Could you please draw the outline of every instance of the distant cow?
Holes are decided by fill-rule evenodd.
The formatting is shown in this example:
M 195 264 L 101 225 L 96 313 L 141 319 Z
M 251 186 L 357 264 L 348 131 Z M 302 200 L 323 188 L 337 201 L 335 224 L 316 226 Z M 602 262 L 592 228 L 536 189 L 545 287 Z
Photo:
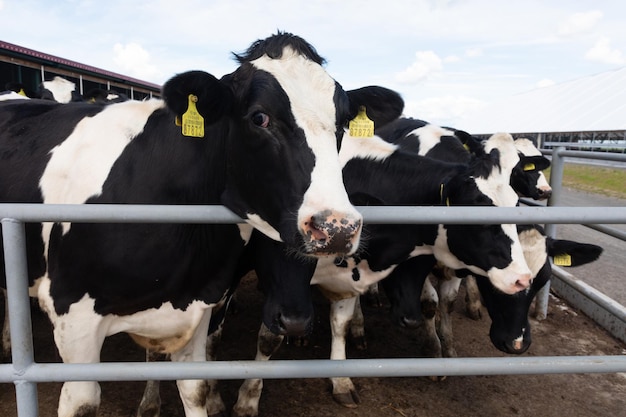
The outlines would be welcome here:
M 81 94 L 76 88 L 76 84 L 66 79 L 56 75 L 52 80 L 42 82 L 40 86 L 38 98 L 54 101 L 61 103 L 78 102 L 83 101 Z
M 176 75 L 163 86 L 163 100 L 131 101 L 108 105 L 76 103 L 62 104 L 40 100 L 0 102 L 0 201 L 18 203 L 125 204 L 223 204 L 247 221 L 245 225 L 60 223 L 26 224 L 28 274 L 41 306 L 53 323 L 56 346 L 64 363 L 98 363 L 102 344 L 107 335 L 128 332 L 138 344 L 155 351 L 169 353 L 174 361 L 205 360 L 206 335 L 213 307 L 224 300 L 236 280 L 236 266 L 254 227 L 301 256 L 348 256 L 358 251 L 363 217 L 351 204 L 342 183 L 337 147 L 346 123 L 356 115 L 360 106 L 367 106 L 375 122 L 398 118 L 404 104 L 396 93 L 375 86 L 347 92 L 323 70 L 323 59 L 302 39 L 284 32 L 256 42 L 244 53 L 236 55 L 240 67 L 220 79 L 199 70 Z M 101 398 L 98 382 L 65 382 L 59 401 L 59 417 L 95 415 Z M 177 383 L 186 415 L 206 416 L 207 384 L 196 380 Z

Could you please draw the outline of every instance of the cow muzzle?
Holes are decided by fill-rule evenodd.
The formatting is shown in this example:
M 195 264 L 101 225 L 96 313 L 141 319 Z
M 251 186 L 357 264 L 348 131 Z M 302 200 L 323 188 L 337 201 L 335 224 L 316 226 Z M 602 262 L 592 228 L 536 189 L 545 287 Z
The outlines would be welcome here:
M 552 190 L 551 187 L 538 187 L 537 190 L 537 196 L 538 194 L 537 200 L 546 200 L 550 198 L 552 194 Z
M 303 252 L 310 255 L 352 255 L 358 248 L 360 239 L 362 224 L 362 217 L 354 218 L 343 215 L 338 215 L 330 211 L 324 211 L 306 218 L 300 225 L 300 231 L 303 237 L 304 243 Z
M 488 273 L 490 281 L 497 289 L 506 294 L 512 295 L 529 288 L 532 283 L 532 276 L 530 272 L 513 272 L 505 270 L 493 270 Z
M 521 336 L 511 340 L 498 340 L 492 336 L 491 338 L 492 344 L 498 349 L 503 352 L 509 354 L 514 354 L 519 355 L 525 353 L 529 348 L 531 344 L 530 337 L 526 337 L 526 332 Z

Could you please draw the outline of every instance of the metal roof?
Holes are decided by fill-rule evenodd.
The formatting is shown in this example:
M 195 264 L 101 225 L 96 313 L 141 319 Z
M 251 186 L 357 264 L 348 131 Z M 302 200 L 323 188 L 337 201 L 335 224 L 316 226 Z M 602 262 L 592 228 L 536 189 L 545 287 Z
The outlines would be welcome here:
M 102 69 L 67 59 L 44 53 L 0 40 L 0 53 L 8 54 L 20 57 L 27 57 L 31 60 L 46 65 L 54 64 L 59 67 L 63 67 L 80 71 L 123 81 L 131 85 L 135 85 L 147 87 L 151 89 L 159 91 L 161 86 L 157 84 L 141 80 Z
M 464 129 L 477 134 L 502 131 L 513 133 L 548 132 L 574 132 L 626 130 L 626 67 L 605 72 L 518 94 L 491 104 L 467 118 L 463 124 Z

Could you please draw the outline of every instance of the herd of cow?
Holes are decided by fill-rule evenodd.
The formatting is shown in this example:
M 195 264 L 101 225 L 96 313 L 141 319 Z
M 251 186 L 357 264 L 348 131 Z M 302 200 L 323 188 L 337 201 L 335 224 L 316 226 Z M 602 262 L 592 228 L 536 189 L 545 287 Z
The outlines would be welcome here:
M 17 100 L 17 92 L 0 95 L 0 202 L 23 203 L 224 205 L 246 221 L 241 224 L 148 224 L 30 223 L 25 225 L 30 293 L 52 321 L 55 343 L 65 363 L 98 363 L 104 338 L 125 331 L 151 355 L 166 354 L 174 361 L 210 360 L 220 333 L 225 311 L 241 277 L 253 269 L 265 296 L 257 359 L 269 359 L 286 335 L 304 336 L 312 329 L 312 284 L 331 301 L 332 359 L 345 359 L 345 335 L 365 336 L 359 297 L 382 286 L 390 303 L 393 322 L 419 331 L 424 357 L 455 356 L 449 314 L 463 277 L 474 304 L 482 300 L 492 321 L 489 338 L 496 348 L 509 353 L 524 353 L 530 344 L 529 306 L 538 290 L 550 279 L 550 257 L 567 256 L 571 266 L 594 261 L 602 251 L 598 246 L 548 238 L 540 226 L 432 224 L 393 225 L 365 224 L 356 206 L 517 206 L 519 194 L 539 200 L 551 194 L 542 172 L 550 163 L 529 141 L 500 132 L 483 141 L 461 130 L 440 127 L 402 115 L 404 104 L 400 94 L 377 85 L 346 91 L 323 68 L 324 61 L 310 44 L 295 35 L 281 32 L 253 43 L 245 53 L 235 55 L 240 67 L 219 79 L 199 70 L 174 75 L 162 88 L 162 100 L 70 100 L 73 88 L 65 86 L 65 100 L 54 89 L 65 80 L 54 79 L 40 99 Z M 186 416 L 222 416 L 227 412 L 213 381 L 184 380 L 176 381 Z M 98 382 L 65 382 L 59 396 L 59 417 L 95 416 L 101 399 Z M 231 415 L 257 416 L 262 380 L 245 381 Z M 332 378 L 333 396 L 341 405 L 356 407 L 359 398 L 350 378 Z M 158 415 L 158 382 L 153 381 L 147 386 L 138 416 Z M 365 112 L 376 128 L 371 132 L 351 131 L 350 122 Z M 11 349 L 6 330 L 2 348 Z M 4 255 L 0 255 L 4 287 Z

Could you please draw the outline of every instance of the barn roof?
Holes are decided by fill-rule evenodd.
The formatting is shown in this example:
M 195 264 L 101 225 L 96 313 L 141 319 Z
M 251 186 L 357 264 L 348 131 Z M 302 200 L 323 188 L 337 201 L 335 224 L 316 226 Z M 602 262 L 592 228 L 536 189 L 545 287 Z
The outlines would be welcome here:
M 467 118 L 463 123 L 464 129 L 476 134 L 484 134 L 502 131 L 514 133 L 605 131 L 626 130 L 626 67 L 576 79 L 547 87 L 535 89 L 494 102 Z

